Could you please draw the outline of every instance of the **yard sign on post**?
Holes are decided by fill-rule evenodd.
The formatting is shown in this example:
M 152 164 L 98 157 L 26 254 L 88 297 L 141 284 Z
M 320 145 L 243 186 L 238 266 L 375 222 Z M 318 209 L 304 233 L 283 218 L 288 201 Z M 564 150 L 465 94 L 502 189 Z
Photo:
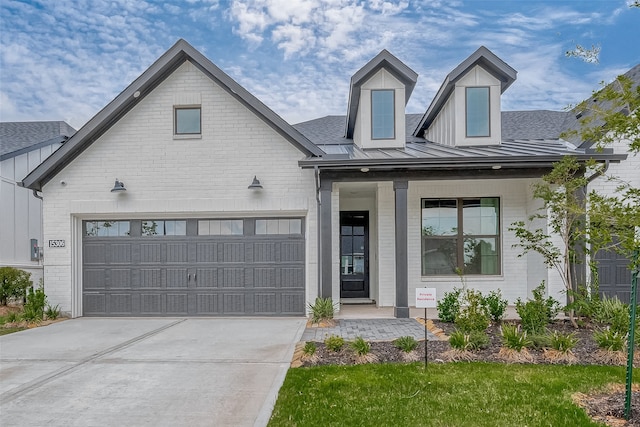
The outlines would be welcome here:
M 427 360 L 428 356 L 427 347 L 427 308 L 436 308 L 436 288 L 416 288 L 416 308 L 424 308 L 425 310 L 424 318 L 425 344 L 425 369 L 427 366 Z

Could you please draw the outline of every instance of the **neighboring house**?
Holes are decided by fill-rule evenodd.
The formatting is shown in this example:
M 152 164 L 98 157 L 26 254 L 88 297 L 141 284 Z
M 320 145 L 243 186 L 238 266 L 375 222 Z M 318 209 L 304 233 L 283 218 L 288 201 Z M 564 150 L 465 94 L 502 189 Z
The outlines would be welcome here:
M 464 269 L 467 285 L 483 291 L 500 288 L 509 301 L 524 297 L 545 279 L 553 296 L 561 297 L 562 284 L 535 254 L 520 257 L 508 225 L 533 213 L 540 205 L 531 197 L 531 185 L 565 155 L 618 162 L 626 156 L 587 152 L 557 138 L 560 122 L 553 112 L 500 113 L 500 95 L 515 81 L 517 72 L 483 46 L 449 73 L 429 108 L 422 115 L 405 114 L 405 106 L 415 86 L 417 74 L 387 51 L 383 51 L 352 76 L 346 117 L 328 116 L 292 127 L 187 43 L 181 39 L 22 182 L 25 186 L 41 192 L 44 198 L 44 239 L 58 244 L 45 250 L 46 293 L 51 301 L 74 316 L 304 315 L 307 303 L 320 296 L 347 301 L 374 301 L 379 306 L 395 307 L 396 317 L 408 317 L 416 287 L 436 287 L 439 296 L 461 283 L 455 269 Z
M 0 122 L 0 266 L 11 266 L 31 272 L 33 282 L 37 284 L 42 275 L 42 266 L 39 247 L 42 247 L 43 238 L 42 227 L 42 202 L 29 189 L 21 188 L 18 185 L 26 175 L 34 169 L 47 157 L 65 142 L 76 131 L 66 123 L 61 121 L 44 121 L 40 122 Z
M 629 267 L 629 260 L 612 251 L 600 251 L 593 256 L 597 262 L 599 289 L 601 295 L 606 295 L 610 297 L 616 296 L 625 302 L 629 302 L 631 285 L 631 271 Z M 589 190 L 595 190 L 601 194 L 613 195 L 617 193 L 616 189 L 622 181 L 628 183 L 633 187 L 640 188 L 640 153 L 629 153 L 629 141 L 616 141 L 611 148 L 615 153 L 628 154 L 627 159 L 623 162 L 610 164 L 603 177 L 598 178 L 589 184 Z M 579 111 L 575 109 L 567 113 L 567 117 L 563 126 L 563 131 L 580 130 L 580 120 L 590 114 L 588 110 Z M 623 74 L 633 82 L 634 87 L 640 86 L 640 63 Z M 568 136 L 568 140 L 584 149 L 592 148 L 594 141 L 581 142 L 577 136 Z M 590 97 L 586 105 L 596 102 L 602 108 L 607 109 L 607 104 L 603 105 L 603 101 Z M 610 179 L 610 177 L 618 178 L 616 180 Z

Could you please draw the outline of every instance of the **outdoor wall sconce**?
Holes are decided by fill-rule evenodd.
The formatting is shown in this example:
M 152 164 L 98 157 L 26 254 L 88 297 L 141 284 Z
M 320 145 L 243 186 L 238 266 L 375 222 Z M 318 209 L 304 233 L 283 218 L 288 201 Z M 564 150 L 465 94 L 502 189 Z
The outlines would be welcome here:
M 254 176 L 252 183 L 248 186 L 248 189 L 254 190 L 258 190 L 263 189 L 263 187 L 260 182 L 257 178 L 257 176 Z
M 124 183 L 118 180 L 116 177 L 114 186 L 111 190 L 111 192 L 122 192 L 126 191 L 126 189 Z

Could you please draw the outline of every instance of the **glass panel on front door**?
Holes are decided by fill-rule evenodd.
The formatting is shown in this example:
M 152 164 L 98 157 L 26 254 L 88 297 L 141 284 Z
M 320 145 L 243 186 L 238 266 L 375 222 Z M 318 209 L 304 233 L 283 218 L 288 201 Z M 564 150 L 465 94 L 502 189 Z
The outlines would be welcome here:
M 368 269 L 368 212 L 341 212 L 340 241 L 340 263 L 341 285 L 341 298 L 369 298 Z

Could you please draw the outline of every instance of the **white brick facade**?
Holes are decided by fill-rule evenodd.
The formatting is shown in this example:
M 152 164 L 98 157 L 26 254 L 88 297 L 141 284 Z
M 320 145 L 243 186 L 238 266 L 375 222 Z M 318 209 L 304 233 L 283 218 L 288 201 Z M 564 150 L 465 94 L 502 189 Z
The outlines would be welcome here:
M 81 315 L 81 219 L 142 219 L 297 215 L 306 217 L 306 259 L 307 301 L 314 300 L 317 290 L 317 249 L 315 186 L 313 171 L 300 169 L 296 163 L 305 155 L 190 63 L 186 62 L 80 155 L 43 188 L 44 200 L 44 239 L 64 239 L 67 243 L 66 248 L 46 248 L 45 289 L 51 303 L 76 316 Z M 197 138 L 175 139 L 173 135 L 173 110 L 178 94 L 200 95 L 202 112 L 202 136 Z M 110 192 L 116 178 L 125 183 L 127 191 L 121 194 Z M 247 189 L 255 174 L 265 188 L 258 192 Z

